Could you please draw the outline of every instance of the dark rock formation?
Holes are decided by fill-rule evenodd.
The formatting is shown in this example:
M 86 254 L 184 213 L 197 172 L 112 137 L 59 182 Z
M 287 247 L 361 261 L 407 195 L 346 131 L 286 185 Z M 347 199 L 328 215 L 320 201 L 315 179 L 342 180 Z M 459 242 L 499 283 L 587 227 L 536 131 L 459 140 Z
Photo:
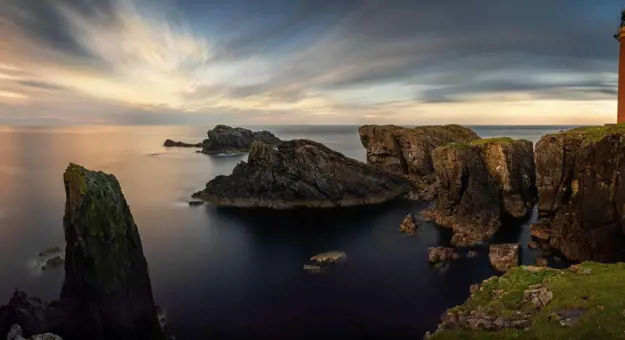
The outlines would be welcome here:
M 537 185 L 539 192 L 539 213 L 542 218 L 532 229 L 532 235 L 547 241 L 571 260 L 619 261 L 624 259 L 625 239 L 625 145 L 625 125 L 620 124 L 612 126 L 584 127 L 545 136 L 536 144 Z
M 446 247 L 429 247 L 428 250 L 428 261 L 433 264 L 448 262 L 454 260 L 460 259 L 461 255 L 457 253 L 455 249 Z
M 524 140 L 514 140 L 507 138 L 481 139 L 467 144 L 454 143 L 437 148 L 431 153 L 438 183 L 436 209 L 423 214 L 428 220 L 433 220 L 439 225 L 454 229 L 453 244 L 465 246 L 476 244 L 489 238 L 498 230 L 503 219 L 507 217 L 522 217 L 530 213 L 536 198 L 535 175 L 532 142 Z
M 223 125 L 218 125 L 211 130 L 207 131 L 208 139 L 204 140 L 203 145 L 202 153 L 208 154 L 233 153 L 248 152 L 251 146 L 253 141 L 260 141 L 273 146 L 277 145 L 282 141 L 270 132 L 266 131 L 262 131 L 254 132 L 250 130 L 238 127 L 234 128 Z
M 195 147 L 199 148 L 202 147 L 202 143 L 191 144 L 179 141 L 174 141 L 170 139 L 167 139 L 164 143 L 164 145 L 162 146 L 169 147 Z
M 206 188 L 192 196 L 221 206 L 240 207 L 262 207 L 278 209 L 301 207 L 320 208 L 353 206 L 380 203 L 391 200 L 403 195 L 411 189 L 410 182 L 401 176 L 388 173 L 373 166 L 356 161 L 330 149 L 319 143 L 307 140 L 293 140 L 280 144 L 277 150 L 269 145 L 259 141 L 253 142 L 247 162 L 240 162 L 229 176 L 219 176 L 207 183 Z
M 400 231 L 409 235 L 414 235 L 416 232 L 419 225 L 417 221 L 415 216 L 412 214 L 407 214 L 403 220 L 400 225 Z
M 115 176 L 99 172 L 90 171 L 71 163 L 64 174 L 66 197 L 64 225 L 66 243 L 65 264 L 65 279 L 59 302 L 46 303 L 17 291 L 9 303 L 0 309 L 0 334 L 5 334 L 13 324 L 19 325 L 27 336 L 49 332 L 58 334 L 66 340 L 88 339 L 93 340 L 118 339 L 124 340 L 137 339 L 165 339 L 158 322 L 149 279 L 147 263 L 144 256 L 138 230 Z
M 497 270 L 501 272 L 505 272 L 509 270 L 518 266 L 519 262 L 519 258 L 520 244 L 494 244 L 489 246 L 489 259 L 492 266 Z

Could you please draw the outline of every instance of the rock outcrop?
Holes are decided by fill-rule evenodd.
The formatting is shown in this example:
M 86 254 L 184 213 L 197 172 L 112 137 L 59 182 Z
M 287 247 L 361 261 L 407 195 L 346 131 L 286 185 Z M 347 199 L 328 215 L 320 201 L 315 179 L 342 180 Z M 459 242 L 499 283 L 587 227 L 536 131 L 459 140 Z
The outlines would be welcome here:
M 432 211 L 424 212 L 423 216 L 442 226 L 452 228 L 454 233 L 451 243 L 462 246 L 470 246 L 490 238 L 500 227 L 503 219 L 510 217 L 517 218 L 525 216 L 530 212 L 536 200 L 535 169 L 532 142 L 525 140 L 514 140 L 507 138 L 497 138 L 493 139 L 481 139 L 466 144 L 454 143 L 434 149 L 432 158 L 438 184 L 436 206 Z
M 404 195 L 412 188 L 410 182 L 401 176 L 389 173 L 374 166 L 359 162 L 330 149 L 319 143 L 307 140 L 295 140 L 281 143 L 277 149 L 263 142 L 255 141 L 252 145 L 247 162 L 240 162 L 229 176 L 218 176 L 206 184 L 206 188 L 192 196 L 222 206 L 249 208 L 260 207 L 279 209 L 302 207 L 316 208 L 341 207 L 382 203 Z
M 455 249 L 447 247 L 429 247 L 428 250 L 428 262 L 432 263 L 432 264 L 448 262 L 454 260 L 460 259 L 461 255 L 457 253 Z
M 541 219 L 532 228 L 532 235 L 548 242 L 552 248 L 557 249 L 572 261 L 592 260 L 605 262 L 623 260 L 625 245 L 625 125 L 620 124 L 611 126 L 584 127 L 545 136 L 536 144 L 537 185 L 540 198 L 538 208 Z
M 491 264 L 494 268 L 500 272 L 505 272 L 513 268 L 517 267 L 519 263 L 520 244 L 493 244 L 489 246 L 489 259 Z
M 414 235 L 417 231 L 419 224 L 416 219 L 416 218 L 413 214 L 409 214 L 405 216 L 400 225 L 400 231 L 409 235 Z
M 174 141 L 170 139 L 168 139 L 164 142 L 163 146 L 166 147 L 193 147 L 200 148 L 202 147 L 202 143 L 199 143 L 191 144 L 179 141 Z
M 625 320 L 621 301 L 622 289 L 621 279 L 625 277 L 625 263 L 605 264 L 586 262 L 566 270 L 531 267 L 518 267 L 499 277 L 493 277 L 472 288 L 471 296 L 464 304 L 452 308 L 443 314 L 441 323 L 435 333 L 425 335 L 429 340 L 471 339 L 620 339 L 625 328 Z
M 208 139 L 204 140 L 202 144 L 202 153 L 209 154 L 222 154 L 248 152 L 251 146 L 254 141 L 260 141 L 273 146 L 278 145 L 282 141 L 269 131 L 260 131 L 254 132 L 250 130 L 238 127 L 234 128 L 224 125 L 217 125 L 211 130 L 207 131 Z
M 165 339 L 157 318 L 147 266 L 138 230 L 117 180 L 113 175 L 92 171 L 71 163 L 64 174 L 66 197 L 64 225 L 66 243 L 65 260 L 65 278 L 59 301 L 45 303 L 22 292 L 16 292 L 8 305 L 0 307 L 0 334 L 5 334 L 13 324 L 19 325 L 27 336 L 49 332 L 60 335 L 65 340 L 87 339 L 94 340 L 119 339 L 123 340 L 148 339 Z

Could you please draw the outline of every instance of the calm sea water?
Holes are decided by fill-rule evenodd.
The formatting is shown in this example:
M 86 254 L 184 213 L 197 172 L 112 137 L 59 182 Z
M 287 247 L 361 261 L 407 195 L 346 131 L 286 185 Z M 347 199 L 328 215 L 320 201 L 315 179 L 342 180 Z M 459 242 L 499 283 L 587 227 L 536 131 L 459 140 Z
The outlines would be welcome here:
M 63 269 L 40 272 L 29 266 L 41 249 L 64 244 L 62 221 L 65 201 L 62 174 L 69 161 L 114 174 L 119 180 L 139 228 L 149 265 L 156 302 L 167 309 L 172 330 L 179 339 L 257 337 L 313 339 L 335 335 L 347 336 L 351 339 L 419 339 L 425 331 L 435 328 L 442 311 L 467 299 L 469 286 L 495 274 L 488 264 L 487 249 L 481 249 L 479 258 L 458 260 L 443 270 L 431 268 L 427 261 L 427 248 L 448 242 L 449 233 L 424 223 L 418 237 L 409 237 L 397 232 L 405 213 L 414 213 L 424 208 L 423 204 L 406 202 L 356 209 L 303 212 L 263 212 L 223 210 L 210 206 L 190 207 L 186 203 L 192 193 L 204 187 L 205 183 L 217 175 L 230 173 L 235 164 L 247 157 L 215 157 L 199 154 L 193 149 L 160 147 L 165 139 L 200 141 L 209 127 L 137 127 L 98 126 L 90 127 L 0 127 L 0 302 L 7 301 L 14 289 L 18 288 L 45 299 L 57 298 L 63 279 Z M 358 138 L 356 126 L 277 126 L 265 127 L 283 139 L 306 138 L 315 140 L 358 160 L 365 160 L 365 151 Z M 506 136 L 536 141 L 544 134 L 569 127 L 473 127 L 483 137 Z M 329 250 L 341 250 L 347 253 L 347 261 L 321 274 L 304 273 L 302 266 L 310 256 Z M 508 226 L 506 232 L 496 236 L 496 242 L 519 242 L 526 245 L 530 238 L 527 223 Z M 523 263 L 533 263 L 533 254 L 524 248 Z

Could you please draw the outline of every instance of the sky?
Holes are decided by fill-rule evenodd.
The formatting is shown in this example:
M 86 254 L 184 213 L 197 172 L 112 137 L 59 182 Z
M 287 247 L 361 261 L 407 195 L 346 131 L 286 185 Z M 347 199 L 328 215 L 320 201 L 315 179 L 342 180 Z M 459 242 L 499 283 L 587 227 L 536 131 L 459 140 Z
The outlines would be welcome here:
M 363 124 L 472 124 L 574 125 L 612 123 L 615 119 L 619 44 L 612 36 L 620 22 L 620 0 L 527 0 L 519 1 L 479 0 L 131 0 L 0 0 L 0 124 L 33 125 L 78 124 Z

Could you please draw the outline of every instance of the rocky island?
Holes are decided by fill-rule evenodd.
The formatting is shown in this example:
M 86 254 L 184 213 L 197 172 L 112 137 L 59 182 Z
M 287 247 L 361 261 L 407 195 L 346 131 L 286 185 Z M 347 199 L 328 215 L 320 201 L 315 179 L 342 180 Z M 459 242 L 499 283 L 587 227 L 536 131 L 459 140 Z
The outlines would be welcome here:
M 174 141 L 170 139 L 168 139 L 164 142 L 163 146 L 166 147 L 191 147 L 200 148 L 202 147 L 202 143 L 199 143 L 191 144 L 180 141 Z
M 253 141 L 247 162 L 240 162 L 229 176 L 219 176 L 208 182 L 205 189 L 194 194 L 193 198 L 198 198 L 220 206 L 248 208 L 259 207 L 279 209 L 302 207 L 319 208 L 342 207 L 382 203 L 399 197 L 411 190 L 411 183 L 402 176 L 390 173 L 371 165 L 365 164 L 345 156 L 319 143 L 308 140 L 294 140 L 281 143 L 277 149 L 261 141 Z
M 277 145 L 282 141 L 269 131 L 260 131 L 254 132 L 250 130 L 239 127 L 234 128 L 224 125 L 218 125 L 207 132 L 208 138 L 202 142 L 202 153 L 209 154 L 230 154 L 235 153 L 248 152 L 251 146 L 254 141 L 260 141 L 272 146 Z
M 515 140 L 508 138 L 491 138 L 489 139 L 480 139 L 467 143 L 451 143 L 434 149 L 431 153 L 432 162 L 438 183 L 436 205 L 434 209 L 423 213 L 424 217 L 435 222 L 439 225 L 453 229 L 452 243 L 461 246 L 469 246 L 489 239 L 499 228 L 507 217 L 520 218 L 526 216 L 532 209 L 536 201 L 535 172 L 533 146 L 531 142 L 526 140 Z
M 409 177 L 416 184 L 416 190 L 411 193 L 411 199 L 431 201 L 435 195 L 435 184 L 434 168 L 431 155 L 433 150 L 437 147 L 452 143 L 466 143 L 480 138 L 475 132 L 468 128 L 458 125 L 426 126 L 411 128 L 389 125 L 364 125 L 358 130 L 362 145 L 366 148 L 367 162 L 388 171 Z
M 583 127 L 544 136 L 536 145 L 537 186 L 539 191 L 539 213 L 541 218 L 532 228 L 532 234 L 561 252 L 570 260 L 619 261 L 625 258 L 625 163 L 622 159 L 625 155 L 625 123 L 611 126 Z
M 143 253 L 140 236 L 117 179 L 113 176 L 101 172 L 91 171 L 71 163 L 64 174 L 66 197 L 65 215 L 63 220 L 66 241 L 65 260 L 65 278 L 59 300 L 47 303 L 20 291 L 16 291 L 8 304 L 0 307 L 0 336 L 4 336 L 10 332 L 14 335 L 27 337 L 47 333 L 57 334 L 66 340 L 111 340 L 162 339 L 166 338 L 157 318 L 157 312 L 153 299 L 147 263 Z

